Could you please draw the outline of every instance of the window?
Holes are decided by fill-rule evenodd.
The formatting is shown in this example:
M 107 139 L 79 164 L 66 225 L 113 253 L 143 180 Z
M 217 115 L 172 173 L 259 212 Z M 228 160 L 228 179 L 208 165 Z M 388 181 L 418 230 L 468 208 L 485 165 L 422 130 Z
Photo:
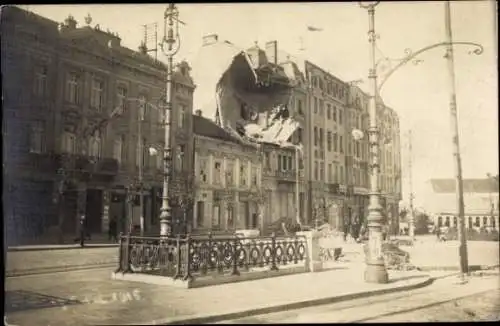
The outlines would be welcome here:
M 319 175 L 322 180 L 325 180 L 323 179 L 325 175 L 324 172 L 325 172 L 324 169 L 324 162 L 320 162 L 320 168 Z
M 320 129 L 319 136 L 320 147 L 323 148 L 324 146 L 324 131 L 321 127 Z
M 117 104 L 116 104 L 119 109 L 119 113 L 124 113 L 126 106 L 127 90 L 125 87 L 121 86 L 119 86 L 117 90 Z
M 338 151 L 338 137 L 337 133 L 333 133 L 333 151 L 336 152 Z
M 265 167 L 267 170 L 271 170 L 270 154 L 269 152 L 265 152 Z
M 333 168 L 333 182 L 336 183 L 338 182 L 338 167 L 336 163 L 334 163 Z
M 79 104 L 79 76 L 75 73 L 69 73 L 67 77 L 66 88 L 66 101 L 67 101 L 73 104 Z
M 344 168 L 343 166 L 339 166 L 339 177 L 340 183 L 344 183 Z
M 144 121 L 146 116 L 146 101 L 147 103 L 146 96 L 142 94 L 140 94 L 138 100 L 138 120 L 140 121 Z
M 92 81 L 91 96 L 91 107 L 100 111 L 102 108 L 104 100 L 103 95 L 104 97 L 104 83 L 101 79 L 93 77 Z
M 214 162 L 214 184 L 221 184 L 222 163 L 218 161 Z
M 288 170 L 293 170 L 292 161 L 292 157 L 290 156 L 287 157 L 288 163 Z
M 331 183 L 332 181 L 332 164 L 330 164 L 332 163 L 328 164 L 328 182 Z
M 337 121 L 337 108 L 335 105 L 333 108 L 333 119 L 336 123 Z
M 207 167 L 207 160 L 204 158 L 200 158 L 198 161 L 198 168 L 199 174 L 198 172 L 199 180 L 202 183 L 206 183 L 208 182 Z
M 332 147 L 332 132 L 330 131 L 328 131 L 327 136 L 327 150 L 330 151 L 331 151 Z
M 234 226 L 234 219 L 233 206 L 230 204 L 228 204 L 227 209 L 227 228 L 233 228 Z
M 75 153 L 76 151 L 76 137 L 73 133 L 65 131 L 63 134 L 62 139 L 62 151 L 68 153 Z
M 41 66 L 36 67 L 35 73 L 34 90 L 34 94 L 37 96 L 43 97 L 47 95 L 47 79 L 48 71 L 47 66 L 43 65 Z
M 340 109 L 338 112 L 338 122 L 341 126 L 343 122 L 343 117 L 342 112 Z
M 240 186 L 247 186 L 248 184 L 247 180 L 248 178 L 247 167 L 247 163 L 245 162 L 241 162 L 240 165 Z
M 314 97 L 314 113 L 317 114 L 318 112 L 318 98 Z
M 30 152 L 33 153 L 42 153 L 44 150 L 44 127 L 42 122 L 40 121 L 36 121 L 38 122 L 34 122 L 31 126 L 30 141 Z
M 318 131 L 317 127 L 314 127 L 314 145 L 317 146 L 318 144 Z
M 184 128 L 185 124 L 185 118 L 187 110 L 186 106 L 181 104 L 180 106 L 179 104 L 179 108 L 178 127 L 180 128 Z
M 322 117 L 324 113 L 324 102 L 323 100 L 319 100 L 319 113 Z
M 226 163 L 226 167 L 225 176 L 226 186 L 233 186 L 234 184 L 234 177 L 233 179 L 234 171 L 234 163 L 230 162 L 228 162 Z
M 303 113 L 302 105 L 302 101 L 301 99 L 297 99 L 297 110 L 298 114 L 302 115 Z
M 331 118 L 331 113 L 332 115 L 331 109 L 331 105 L 329 104 L 327 104 L 327 119 L 330 120 Z
M 89 147 L 88 152 L 89 156 L 93 157 L 98 158 L 101 156 L 101 140 L 100 133 L 99 131 L 95 131 L 94 135 L 90 137 L 89 142 Z
M 123 136 L 119 136 L 114 140 L 113 153 L 113 158 L 117 160 L 120 164 L 121 163 L 123 150 Z
M 220 227 L 220 202 L 216 202 L 213 206 L 212 224 L 212 228 L 217 229 L 221 228 Z
M 314 179 L 317 181 L 319 178 L 318 171 L 319 173 L 318 168 L 318 163 L 316 160 L 314 163 Z
M 251 172 L 251 176 L 252 184 L 253 186 L 257 186 L 258 184 L 258 174 L 257 167 L 252 167 Z
M 277 155 L 277 161 L 278 171 L 282 171 L 282 157 L 281 155 Z
M 184 160 L 185 162 L 185 145 L 178 145 L 177 148 L 177 170 L 179 171 L 183 171 L 185 167 L 184 164 L 185 166 Z
M 342 153 L 343 153 L 343 136 L 341 135 L 339 135 L 339 152 Z

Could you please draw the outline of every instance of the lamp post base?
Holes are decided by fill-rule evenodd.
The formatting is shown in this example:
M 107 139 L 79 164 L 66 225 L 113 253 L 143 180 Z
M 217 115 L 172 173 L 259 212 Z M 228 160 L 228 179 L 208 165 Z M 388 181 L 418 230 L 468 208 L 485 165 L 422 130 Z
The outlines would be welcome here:
M 389 280 L 387 271 L 384 264 L 383 263 L 381 264 L 367 264 L 364 276 L 365 282 L 370 283 L 376 283 L 383 284 L 388 283 Z

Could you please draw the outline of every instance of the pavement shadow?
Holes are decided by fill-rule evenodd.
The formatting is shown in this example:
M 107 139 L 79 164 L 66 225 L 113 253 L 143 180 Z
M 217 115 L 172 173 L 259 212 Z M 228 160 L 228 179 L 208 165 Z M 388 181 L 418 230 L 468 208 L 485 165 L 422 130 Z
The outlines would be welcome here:
M 410 275 L 408 276 L 398 277 L 393 279 L 389 279 L 389 282 L 387 283 L 394 283 L 407 280 L 421 278 L 425 277 L 425 275 Z
M 13 291 L 5 291 L 5 313 L 12 313 L 22 311 L 47 308 L 60 307 L 78 304 L 84 303 L 78 300 L 74 300 L 47 295 L 30 291 L 20 290 Z

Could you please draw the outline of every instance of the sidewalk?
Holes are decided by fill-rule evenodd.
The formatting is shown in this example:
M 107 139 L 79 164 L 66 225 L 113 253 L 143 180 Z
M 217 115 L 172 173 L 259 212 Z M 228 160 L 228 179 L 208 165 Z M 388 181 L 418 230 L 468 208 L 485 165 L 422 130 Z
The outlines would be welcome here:
M 14 250 L 6 252 L 5 273 L 7 277 L 57 272 L 111 266 L 117 266 L 119 248 L 115 246 L 86 247 L 82 248 L 78 246 L 69 248 L 57 248 L 58 250 Z
M 363 278 L 364 266 L 357 264 L 353 264 L 346 268 L 326 271 L 318 273 L 307 273 L 186 290 L 178 288 L 131 282 L 110 280 L 111 269 L 102 271 L 63 273 L 56 279 L 48 275 L 6 279 L 6 311 L 9 323 L 20 325 L 41 325 L 128 324 L 207 323 L 254 314 L 271 312 L 327 303 L 425 286 L 432 282 L 430 277 L 420 272 L 390 272 L 390 284 L 373 284 L 365 283 Z M 36 298 L 42 297 L 53 304 L 44 304 L 48 309 L 30 309 L 17 306 L 17 313 L 12 305 L 21 295 L 34 298 L 23 298 L 18 300 L 23 302 L 36 302 Z

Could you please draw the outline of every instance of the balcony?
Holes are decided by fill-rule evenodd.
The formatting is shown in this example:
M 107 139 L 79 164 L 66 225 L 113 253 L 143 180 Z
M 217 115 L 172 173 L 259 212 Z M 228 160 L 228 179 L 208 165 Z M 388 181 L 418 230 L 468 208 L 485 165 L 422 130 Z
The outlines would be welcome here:
M 296 170 L 286 170 L 284 171 L 282 170 L 278 170 L 273 172 L 276 179 L 278 179 L 278 183 L 279 181 L 290 182 L 296 182 L 297 175 L 296 174 Z M 299 180 L 302 181 L 304 177 L 304 172 L 303 170 L 299 170 Z

